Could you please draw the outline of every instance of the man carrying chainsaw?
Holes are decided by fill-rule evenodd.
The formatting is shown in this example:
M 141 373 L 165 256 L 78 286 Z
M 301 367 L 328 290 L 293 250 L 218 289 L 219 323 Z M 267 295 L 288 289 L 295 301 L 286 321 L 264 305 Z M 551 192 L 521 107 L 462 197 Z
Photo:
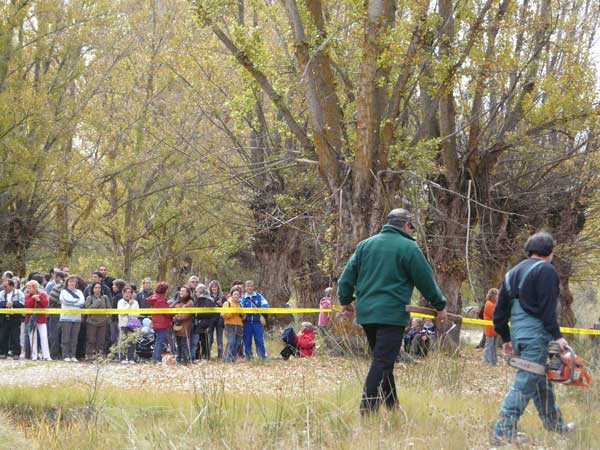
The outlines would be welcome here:
M 372 360 L 365 384 L 360 409 L 361 415 L 368 415 L 378 409 L 382 402 L 390 409 L 397 407 L 398 403 L 393 368 L 400 349 L 405 329 L 410 317 L 405 307 L 410 304 L 413 290 L 415 286 L 428 301 L 438 310 L 437 318 L 440 322 L 446 318 L 446 301 L 434 279 L 432 270 L 410 233 L 412 216 L 407 210 L 399 208 L 391 211 L 388 216 L 388 223 L 384 225 L 380 233 L 359 243 L 354 253 L 348 262 L 338 284 L 338 296 L 345 313 L 351 313 L 355 310 L 352 304 L 356 293 L 356 322 L 363 327 L 372 353 Z
M 560 347 L 560 351 L 565 351 L 568 345 L 560 331 L 556 313 L 559 290 L 559 276 L 551 263 L 554 244 L 552 236 L 544 231 L 530 236 L 525 245 L 525 252 L 528 258 L 517 265 L 506 274 L 502 282 L 496 307 L 493 316 L 494 328 L 504 341 L 503 350 L 508 355 L 518 355 L 517 361 L 523 361 L 522 367 L 528 369 L 528 365 L 542 367 L 541 374 L 518 368 L 515 379 L 501 406 L 498 419 L 496 423 L 492 440 L 494 445 L 501 445 L 517 439 L 517 424 L 529 401 L 533 400 L 539 416 L 545 428 L 552 431 L 563 433 L 574 430 L 574 424 L 566 424 L 556 403 L 552 387 L 543 369 L 548 359 L 548 346 L 552 340 Z

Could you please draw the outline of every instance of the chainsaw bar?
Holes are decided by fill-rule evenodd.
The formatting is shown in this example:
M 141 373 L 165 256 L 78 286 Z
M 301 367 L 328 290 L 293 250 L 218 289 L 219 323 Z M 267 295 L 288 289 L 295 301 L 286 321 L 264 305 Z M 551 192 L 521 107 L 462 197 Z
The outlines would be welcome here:
M 507 362 L 509 366 L 532 373 L 543 376 L 546 376 L 547 369 L 546 365 L 529 361 L 518 357 L 511 356 L 507 358 Z

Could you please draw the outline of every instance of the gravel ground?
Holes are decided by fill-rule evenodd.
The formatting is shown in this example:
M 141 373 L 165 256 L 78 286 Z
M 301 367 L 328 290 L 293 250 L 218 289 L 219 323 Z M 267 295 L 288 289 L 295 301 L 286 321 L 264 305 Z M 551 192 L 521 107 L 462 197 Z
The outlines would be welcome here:
M 162 364 L 155 365 L 148 363 L 129 365 L 114 363 L 94 364 L 86 363 L 0 360 L 0 386 L 17 385 L 39 386 L 44 385 L 60 387 L 69 384 L 89 385 L 95 378 L 99 370 L 103 386 L 131 389 L 142 389 L 150 387 L 159 391 L 188 391 L 196 389 L 200 391 L 222 389 L 226 391 L 252 395 L 270 394 L 292 396 L 309 390 L 314 393 L 335 391 L 338 386 L 354 385 L 360 387 L 364 380 L 370 362 L 362 358 L 333 358 L 321 355 L 313 358 L 292 359 L 288 361 L 278 360 L 226 363 L 213 361 L 189 366 L 176 366 L 172 357 L 167 356 Z M 512 379 L 514 371 L 506 366 L 500 355 L 498 367 L 486 367 L 481 364 L 482 352 L 467 348 L 462 353 L 463 362 L 456 360 L 463 383 L 463 394 L 476 396 L 484 391 L 504 391 Z M 396 365 L 396 375 L 399 379 L 410 374 L 405 372 L 426 374 L 438 364 L 428 358 L 406 365 L 401 363 Z M 246 380 L 261 380 L 260 384 Z M 486 372 L 487 376 L 481 378 L 481 372 Z
M 124 365 L 115 363 L 107 363 L 100 365 L 85 363 L 70 363 L 59 361 L 26 361 L 0 360 L 0 385 L 24 385 L 33 386 L 50 385 L 63 386 L 67 383 L 80 383 L 84 385 L 93 381 L 99 369 L 103 385 L 123 388 L 138 389 L 148 386 L 161 391 L 170 391 L 200 389 L 215 389 L 221 386 L 227 391 L 249 394 L 276 394 L 293 395 L 305 390 L 305 386 L 310 386 L 313 392 L 331 391 L 333 386 L 359 381 L 363 377 L 367 367 L 367 361 L 341 358 L 322 358 L 293 359 L 289 361 L 275 360 L 264 362 L 238 362 L 232 365 L 213 361 L 190 366 L 178 366 L 168 361 L 159 365 L 147 364 Z M 248 383 L 243 380 L 261 380 L 261 383 Z M 232 383 L 231 380 L 240 380 Z

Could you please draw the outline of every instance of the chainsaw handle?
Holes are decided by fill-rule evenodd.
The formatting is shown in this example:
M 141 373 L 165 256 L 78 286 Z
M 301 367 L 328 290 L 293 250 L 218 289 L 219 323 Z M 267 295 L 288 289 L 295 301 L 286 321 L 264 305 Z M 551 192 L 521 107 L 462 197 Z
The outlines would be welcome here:
M 565 346 L 567 347 L 565 347 L 568 352 L 570 352 L 572 357 L 576 356 L 575 355 L 575 353 L 572 347 L 568 345 Z
M 576 355 L 572 347 L 568 345 L 565 347 L 566 351 L 565 353 L 569 353 L 571 357 L 570 359 L 571 361 L 571 366 L 572 366 L 569 371 L 569 380 L 567 380 L 560 383 L 563 384 L 570 384 L 573 382 L 574 378 L 576 363 Z

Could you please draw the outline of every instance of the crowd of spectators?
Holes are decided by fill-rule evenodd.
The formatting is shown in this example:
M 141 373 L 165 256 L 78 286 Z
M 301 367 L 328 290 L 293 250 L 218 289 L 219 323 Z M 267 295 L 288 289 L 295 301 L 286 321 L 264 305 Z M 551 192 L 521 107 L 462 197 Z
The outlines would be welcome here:
M 79 276 L 70 274 L 69 267 L 54 268 L 47 274 L 32 272 L 23 282 L 10 271 L 3 272 L 0 290 L 0 308 L 15 309 L 14 313 L 0 315 L 0 359 L 63 360 L 67 362 L 93 361 L 100 357 L 119 361 L 124 364 L 133 364 L 146 358 L 154 362 L 160 362 L 165 354 L 175 355 L 176 362 L 182 364 L 196 363 L 214 358 L 234 363 L 238 358 L 253 359 L 255 354 L 262 359 L 267 359 L 264 334 L 264 318 L 262 314 L 245 314 L 227 309 L 240 308 L 269 308 L 269 302 L 256 290 L 254 282 L 237 280 L 224 292 L 218 280 L 214 280 L 204 286 L 197 276 L 191 276 L 186 284 L 175 288 L 171 296 L 168 282 L 160 281 L 154 287 L 151 278 L 145 278 L 139 290 L 135 283 L 108 276 L 106 265 L 100 265 L 88 282 Z M 18 308 L 61 308 L 61 314 L 18 314 Z M 303 343 L 301 356 L 310 356 L 314 347 L 314 334 L 310 344 L 302 330 L 298 336 Z M 185 310 L 190 307 L 201 308 L 222 308 L 222 312 L 190 313 Z M 170 313 L 145 315 L 139 311 L 146 308 L 171 309 Z M 119 314 L 92 313 L 92 310 L 116 309 Z M 326 321 L 326 315 L 319 320 Z M 216 353 L 211 352 L 216 345 Z

